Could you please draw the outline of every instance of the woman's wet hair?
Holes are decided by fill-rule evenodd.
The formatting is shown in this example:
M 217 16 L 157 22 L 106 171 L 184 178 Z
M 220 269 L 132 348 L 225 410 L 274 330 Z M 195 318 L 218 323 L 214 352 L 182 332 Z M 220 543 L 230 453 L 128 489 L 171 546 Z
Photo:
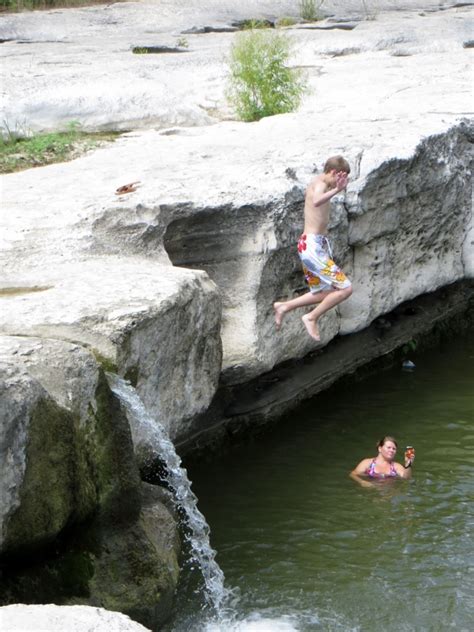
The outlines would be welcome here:
M 377 448 L 383 447 L 384 444 L 388 441 L 390 441 L 394 443 L 397 448 L 398 448 L 398 444 L 395 438 L 387 435 L 388 436 L 384 436 L 376 445 Z

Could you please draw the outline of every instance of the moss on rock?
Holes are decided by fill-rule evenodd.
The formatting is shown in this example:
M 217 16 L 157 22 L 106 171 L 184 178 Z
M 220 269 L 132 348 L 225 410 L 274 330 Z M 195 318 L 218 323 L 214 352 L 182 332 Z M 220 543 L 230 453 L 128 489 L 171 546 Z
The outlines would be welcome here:
M 73 419 L 71 413 L 60 407 L 50 398 L 39 399 L 31 413 L 26 457 L 27 465 L 20 492 L 20 504 L 8 519 L 4 549 L 13 550 L 40 545 L 55 537 L 66 526 L 74 507 L 74 450 Z

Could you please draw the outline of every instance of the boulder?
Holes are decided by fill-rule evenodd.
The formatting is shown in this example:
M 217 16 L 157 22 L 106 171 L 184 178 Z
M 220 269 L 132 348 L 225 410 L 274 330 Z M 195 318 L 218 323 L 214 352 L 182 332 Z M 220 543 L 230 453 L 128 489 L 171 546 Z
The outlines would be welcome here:
M 470 187 L 465 184 L 472 179 L 471 162 L 471 125 L 461 125 L 444 134 L 436 135 L 421 142 L 413 156 L 407 159 L 391 159 L 372 172 L 359 192 L 355 204 L 348 203 L 349 231 L 348 240 L 352 257 L 353 281 L 357 290 L 349 302 L 341 308 L 341 333 L 347 333 L 361 329 L 380 315 L 391 311 L 402 302 L 469 276 L 463 256 L 463 246 L 471 222 L 472 206 Z
M 130 431 L 126 419 L 113 397 L 103 374 L 91 354 L 79 346 L 62 341 L 2 336 L 0 340 L 0 439 L 1 459 L 0 552 L 11 554 L 35 549 L 51 542 L 66 528 L 97 513 L 106 520 L 118 521 L 138 513 L 140 504 L 138 471 L 134 459 Z
M 174 514 L 169 494 L 163 489 L 140 483 L 129 425 L 120 403 L 109 390 L 103 371 L 89 352 L 82 347 L 68 342 L 26 337 L 2 336 L 0 340 L 0 497 L 0 553 L 2 557 L 2 582 L 0 590 L 0 604 L 22 601 L 87 604 L 125 612 L 154 629 L 169 617 L 179 574 L 180 543 L 177 529 L 178 517 Z
M 0 608 L 0 619 L 2 626 L 2 632 L 22 632 L 29 630 L 56 632 L 107 632 L 147 632 L 147 628 L 133 621 L 126 615 L 116 612 L 112 612 L 99 608 L 82 606 L 32 605 L 16 604 Z
M 15 273 L 15 256 L 10 253 L 10 269 L 5 276 L 18 291 L 0 293 L 2 308 L 0 316 L 0 332 L 4 334 L 38 336 L 78 342 L 90 349 L 104 367 L 115 371 L 131 380 L 154 416 L 172 433 L 181 425 L 185 425 L 208 407 L 217 387 L 221 365 L 220 316 L 220 300 L 215 286 L 203 272 L 174 269 L 149 260 L 111 257 L 45 265 L 40 268 Z
M 126 613 L 134 619 L 153 629 L 158 629 L 170 615 L 174 596 L 179 576 L 179 560 L 181 547 L 175 519 L 162 503 L 162 493 L 160 488 L 143 483 L 142 507 L 138 520 L 125 528 L 116 529 L 109 527 L 100 534 L 100 553 L 91 555 L 91 563 L 93 570 L 88 586 L 90 596 L 86 601 L 91 604 Z
M 170 615 L 179 575 L 180 542 L 175 517 L 162 503 L 164 493 L 161 488 L 144 484 L 142 491 L 142 507 L 138 515 L 130 514 L 127 519 L 120 522 L 95 520 L 87 522 L 56 541 L 54 547 L 44 552 L 42 556 L 30 556 L 26 561 L 8 557 L 2 568 L 2 583 L 0 587 L 0 603 L 7 604 L 17 602 L 87 605 L 125 613 L 150 628 L 157 630 Z

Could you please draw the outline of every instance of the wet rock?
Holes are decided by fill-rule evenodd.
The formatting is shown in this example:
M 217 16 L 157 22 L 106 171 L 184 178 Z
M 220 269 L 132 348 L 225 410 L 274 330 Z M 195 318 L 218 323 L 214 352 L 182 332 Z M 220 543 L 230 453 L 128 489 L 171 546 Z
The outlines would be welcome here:
M 137 514 L 140 504 L 138 471 L 134 458 L 130 431 L 126 418 L 115 404 L 102 371 L 91 354 L 79 346 L 59 341 L 3 336 L 0 340 L 0 430 L 0 495 L 2 499 L 0 510 L 0 552 L 12 554 L 36 549 L 54 540 L 66 527 L 97 514 L 105 520 L 121 521 L 124 516 Z
M 133 621 L 127 616 L 117 612 L 110 612 L 104 609 L 80 606 L 32 605 L 17 604 L 4 607 L 0 607 L 0 618 L 2 622 L 2 632 L 23 632 L 27 630 L 46 630 L 50 632 L 98 632 L 144 632 L 148 629 Z
M 100 534 L 100 552 L 91 557 L 93 573 L 88 585 L 90 593 L 87 603 L 126 613 L 149 628 L 156 629 L 169 617 L 179 575 L 178 561 L 181 547 L 175 520 L 161 502 L 162 493 L 152 485 L 143 484 L 143 496 L 142 507 L 138 520 L 129 526 L 118 529 L 109 527 Z

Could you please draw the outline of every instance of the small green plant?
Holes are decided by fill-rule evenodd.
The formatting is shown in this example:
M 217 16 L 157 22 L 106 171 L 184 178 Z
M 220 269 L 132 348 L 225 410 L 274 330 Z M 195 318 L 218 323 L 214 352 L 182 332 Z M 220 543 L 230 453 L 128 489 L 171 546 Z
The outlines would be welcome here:
M 73 121 L 69 121 L 66 125 L 66 131 L 71 134 L 76 134 L 80 132 L 81 130 L 82 125 L 79 121 L 75 120 L 71 120 Z
M 143 55 L 148 54 L 149 51 L 147 47 L 135 47 L 132 49 L 132 53 L 138 55 Z
M 227 91 L 227 97 L 236 110 L 240 119 L 246 121 L 255 121 L 267 116 L 294 111 L 299 105 L 302 97 L 306 90 L 305 82 L 301 71 L 287 67 L 292 45 L 291 41 L 285 34 L 266 31 L 253 31 L 238 35 L 231 50 L 229 85 Z
M 324 3 L 325 0 L 300 0 L 299 5 L 301 19 L 302 18 L 307 21 L 316 21 L 322 18 L 321 17 L 319 11 Z
M 178 37 L 176 44 L 178 47 L 187 48 L 189 47 L 189 44 L 186 38 L 184 37 L 180 37 L 179 39 Z
M 90 347 L 88 348 L 92 353 L 95 359 L 105 372 L 114 373 L 118 372 L 117 366 L 114 361 L 100 353 L 96 348 Z
M 241 24 L 241 29 L 243 30 L 266 29 L 274 27 L 271 22 L 267 20 L 261 19 L 252 18 L 252 19 L 243 20 Z
M 406 356 L 407 354 L 415 352 L 419 343 L 415 340 L 417 339 L 413 339 L 404 344 L 402 348 L 402 353 Z
M 4 119 L 0 127 L 0 145 L 14 144 L 18 139 L 27 137 L 31 135 L 31 133 L 26 123 L 27 122 L 21 122 L 17 120 L 13 127 L 10 122 Z
M 287 16 L 283 16 L 277 20 L 275 25 L 277 28 L 284 27 L 292 26 L 296 24 L 297 20 L 293 17 Z

